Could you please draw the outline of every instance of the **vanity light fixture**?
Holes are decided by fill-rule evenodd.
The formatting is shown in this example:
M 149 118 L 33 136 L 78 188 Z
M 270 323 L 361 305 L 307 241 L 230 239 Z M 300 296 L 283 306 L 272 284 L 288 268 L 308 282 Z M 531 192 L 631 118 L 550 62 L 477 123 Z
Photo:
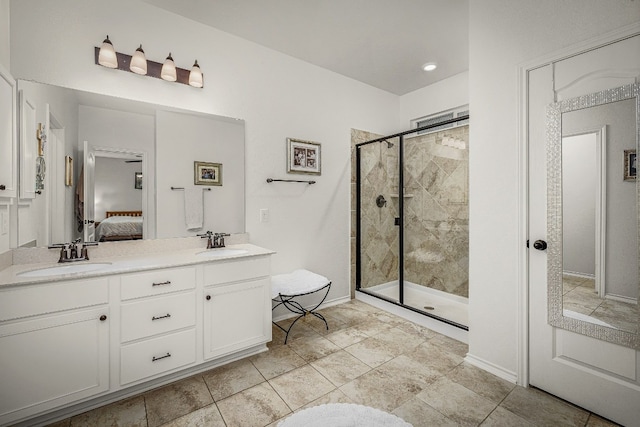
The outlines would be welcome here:
M 114 49 L 113 45 L 109 39 L 108 34 L 103 42 L 101 47 L 99 51 L 98 62 L 101 65 L 110 68 L 118 68 L 118 62 L 116 53 Z
M 189 75 L 189 85 L 194 86 L 192 87 L 202 88 L 203 86 L 203 78 L 201 70 L 198 64 L 197 60 L 196 60 L 193 66 Z
M 177 76 L 176 67 L 173 59 L 170 52 L 162 66 L 161 74 L 161 78 L 168 81 L 174 82 L 177 80 Z
M 422 69 L 425 71 L 432 71 L 436 69 L 437 68 L 437 64 L 434 62 L 428 62 L 422 66 Z
M 187 85 L 198 88 L 203 88 L 204 84 L 204 78 L 200 67 L 196 59 L 191 70 L 176 67 L 170 52 L 164 63 L 147 60 L 141 44 L 136 50 L 133 55 L 129 55 L 115 51 L 113 46 L 108 36 L 103 42 L 101 47 L 94 47 L 95 64 L 101 65 L 110 68 L 125 71 Z
M 130 65 L 130 70 L 136 74 L 145 75 L 147 74 L 147 61 L 141 44 L 133 54 Z

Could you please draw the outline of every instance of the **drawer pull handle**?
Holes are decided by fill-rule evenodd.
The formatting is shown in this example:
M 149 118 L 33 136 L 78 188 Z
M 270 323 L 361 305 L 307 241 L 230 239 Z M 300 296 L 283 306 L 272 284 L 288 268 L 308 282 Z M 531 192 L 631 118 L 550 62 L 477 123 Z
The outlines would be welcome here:
M 171 284 L 171 281 L 167 280 L 169 281 L 154 283 L 152 283 L 152 286 L 158 286 Z
M 153 362 L 163 359 L 171 357 L 171 355 L 168 351 L 167 354 L 163 356 L 157 357 L 154 356 L 152 359 L 152 363 Z
M 153 321 L 167 318 L 170 318 L 171 316 L 168 312 L 166 315 L 162 316 L 157 316 L 159 317 L 153 316 L 151 320 Z
M 107 318 L 107 316 L 105 315 L 101 315 L 99 319 L 101 321 L 105 321 Z
M 211 300 L 211 295 L 207 295 L 206 298 L 207 301 Z

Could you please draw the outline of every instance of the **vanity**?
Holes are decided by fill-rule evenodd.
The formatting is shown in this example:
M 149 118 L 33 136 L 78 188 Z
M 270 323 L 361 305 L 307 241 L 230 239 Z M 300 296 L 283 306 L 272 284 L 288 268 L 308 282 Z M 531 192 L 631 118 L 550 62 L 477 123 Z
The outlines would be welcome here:
M 32 423 L 46 423 L 142 392 L 220 365 L 267 350 L 266 343 L 271 340 L 270 263 L 272 251 L 247 243 L 231 244 L 221 249 L 205 249 L 201 238 L 187 238 L 108 243 L 90 249 L 91 260 L 77 263 L 78 269 L 54 262 L 19 263 L 32 252 L 55 258 L 56 252 L 39 249 L 20 249 L 14 255 L 14 264 L 0 271 L 0 382 L 0 425 L 11 425 L 25 421 Z

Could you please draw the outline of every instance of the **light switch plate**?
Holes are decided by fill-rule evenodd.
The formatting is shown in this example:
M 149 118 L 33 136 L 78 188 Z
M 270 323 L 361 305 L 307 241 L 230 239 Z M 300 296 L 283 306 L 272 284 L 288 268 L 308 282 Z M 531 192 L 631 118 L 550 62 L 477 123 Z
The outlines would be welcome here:
M 264 209 L 260 209 L 260 221 L 261 223 L 265 223 L 269 222 L 270 216 L 269 209 L 262 208 Z

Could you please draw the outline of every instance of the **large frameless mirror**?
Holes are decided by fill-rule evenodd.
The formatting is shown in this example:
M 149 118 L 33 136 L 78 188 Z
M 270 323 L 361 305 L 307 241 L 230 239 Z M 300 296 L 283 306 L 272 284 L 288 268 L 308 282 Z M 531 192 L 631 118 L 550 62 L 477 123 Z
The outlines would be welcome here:
M 640 348 L 638 299 L 639 293 L 638 185 L 636 179 L 636 152 L 640 138 L 639 84 L 632 84 L 554 103 L 547 108 L 548 148 L 547 152 L 548 218 L 548 285 L 549 323 L 554 326 L 631 348 Z

